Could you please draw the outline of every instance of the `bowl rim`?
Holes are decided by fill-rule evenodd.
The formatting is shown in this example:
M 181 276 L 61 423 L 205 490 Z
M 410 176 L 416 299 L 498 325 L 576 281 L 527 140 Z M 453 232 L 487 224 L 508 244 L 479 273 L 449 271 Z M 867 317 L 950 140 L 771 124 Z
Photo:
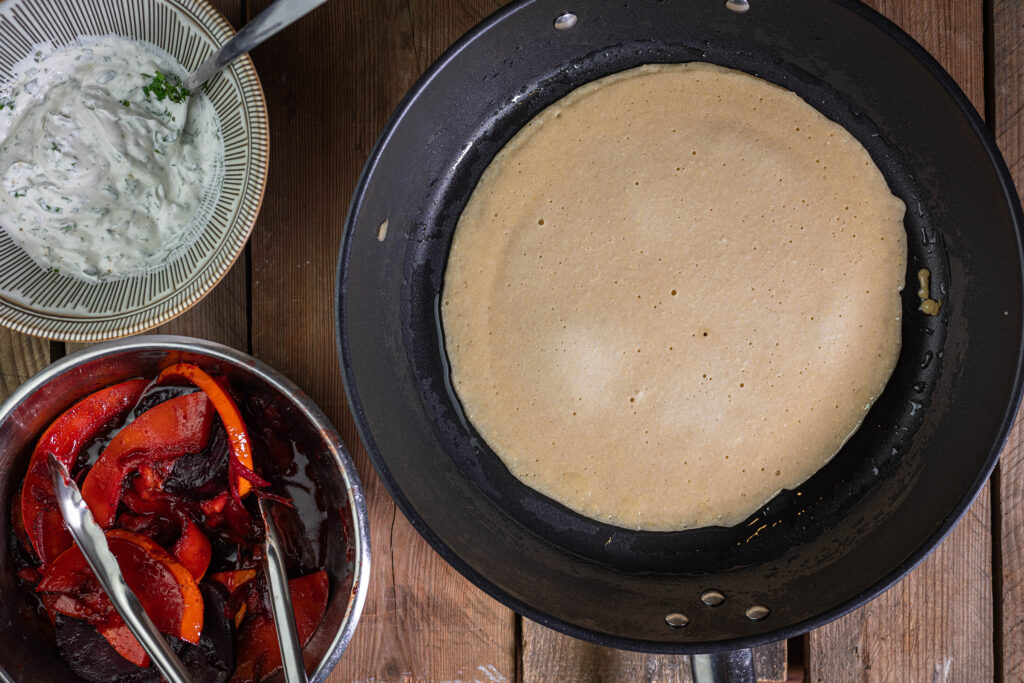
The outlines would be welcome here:
M 269 170 L 270 136 L 269 118 L 263 86 L 250 54 L 246 53 L 232 63 L 239 71 L 239 80 L 243 88 L 251 90 L 251 98 L 242 97 L 242 109 L 248 102 L 254 109 L 253 121 L 262 123 L 262 144 L 252 166 L 259 190 L 252 195 L 253 208 L 247 225 L 239 235 L 238 248 L 189 297 L 166 309 L 143 306 L 134 311 L 94 316 L 85 314 L 62 318 L 55 326 L 46 323 L 47 315 L 24 303 L 3 299 L 0 308 L 0 325 L 17 332 L 54 341 L 77 342 L 101 342 L 147 332 L 180 316 L 198 304 L 221 283 L 245 251 L 256 225 L 265 196 Z M 166 7 L 178 17 L 184 13 L 210 30 L 223 32 L 226 40 L 235 36 L 237 31 L 220 10 L 207 0 L 150 0 Z M 122 321 L 108 327 L 102 324 L 111 320 Z
M 100 343 L 70 354 L 34 374 L 0 404 L 0 424 L 6 421 L 17 407 L 35 392 L 57 377 L 93 361 L 109 356 L 134 351 L 179 351 L 199 353 L 214 360 L 234 366 L 254 376 L 288 399 L 321 434 L 342 476 L 347 494 L 348 510 L 353 522 L 351 542 L 354 546 L 352 582 L 348 604 L 341 625 L 310 678 L 310 683 L 323 683 L 335 667 L 350 643 L 367 598 L 371 566 L 370 536 L 367 504 L 361 481 L 353 460 L 338 432 L 328 418 L 306 393 L 285 376 L 253 356 L 221 344 L 197 338 L 173 335 L 144 335 Z M 15 683 L 14 679 L 0 667 L 0 682 Z

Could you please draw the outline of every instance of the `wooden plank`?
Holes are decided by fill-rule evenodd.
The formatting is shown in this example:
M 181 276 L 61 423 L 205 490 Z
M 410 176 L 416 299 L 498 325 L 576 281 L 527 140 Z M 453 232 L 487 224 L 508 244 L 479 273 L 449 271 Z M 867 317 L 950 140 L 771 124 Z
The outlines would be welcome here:
M 996 624 L 997 634 L 1001 637 L 1002 681 L 1024 681 L 1024 612 L 1019 607 L 1024 601 L 1024 450 L 1024 414 L 1020 412 L 1000 461 L 997 492 L 999 496 L 1000 556 L 995 560 L 1002 590 L 1001 601 L 1001 624 Z M 992 16 L 993 44 L 994 111 L 991 116 L 998 142 L 1018 188 L 1024 187 L 1024 4 L 1016 0 L 994 0 Z
M 243 253 L 217 286 L 201 301 L 179 317 L 151 331 L 150 334 L 167 334 L 191 336 L 217 342 L 244 351 L 248 351 L 247 270 L 245 253 Z
M 1024 681 L 1024 612 L 1019 607 L 1024 599 L 1024 411 L 1020 411 L 1001 457 L 998 476 L 1000 503 L 1000 555 L 996 559 L 995 571 L 1000 572 L 1001 597 L 1001 622 L 995 625 L 1000 640 L 998 654 L 1002 655 L 1002 661 L 997 663 L 997 667 L 1001 667 L 1001 681 Z M 1017 174 L 1014 181 L 1020 184 L 1024 179 Z
M 977 110 L 984 115 L 984 33 L 983 0 L 867 0 L 866 4 L 870 5 L 899 26 L 922 45 L 950 74 L 963 90 Z
M 0 327 L 0 402 L 8 396 L 30 377 L 50 363 L 50 349 L 49 342 L 11 331 Z
M 244 0 L 208 0 L 210 4 L 220 11 L 236 30 L 244 23 L 245 15 L 245 5 Z
M 335 0 L 275 38 L 254 54 L 265 89 L 271 122 L 270 184 L 252 246 L 252 344 L 254 354 L 286 374 L 306 390 L 337 426 L 353 454 L 366 489 L 372 535 L 373 569 L 368 600 L 353 640 L 330 680 L 340 682 L 452 681 L 461 680 L 511 681 L 516 677 L 514 614 L 476 589 L 441 560 L 396 510 L 364 453 L 346 405 L 336 354 L 333 315 L 334 271 L 345 213 L 362 165 L 391 112 L 418 75 L 450 43 L 496 5 L 487 1 L 450 0 L 437 2 Z M 250 10 L 263 9 L 267 0 L 254 0 Z
M 619 681 L 643 681 L 647 683 L 690 683 L 692 679 L 688 658 L 681 656 L 666 656 L 622 651 L 583 642 L 553 631 L 527 619 L 523 619 L 523 681 L 558 681 L 562 682 L 585 681 L 612 683 Z M 782 641 L 754 649 L 755 667 L 760 681 L 782 682 L 787 679 L 786 642 Z
M 858 681 L 991 680 L 994 673 L 991 546 L 990 491 L 987 485 L 966 516 L 940 548 L 897 586 L 863 608 L 808 635 L 808 681 Z M 872 4 L 897 23 L 929 50 L 957 81 L 980 112 L 984 107 L 983 1 L 979 0 L 875 0 Z

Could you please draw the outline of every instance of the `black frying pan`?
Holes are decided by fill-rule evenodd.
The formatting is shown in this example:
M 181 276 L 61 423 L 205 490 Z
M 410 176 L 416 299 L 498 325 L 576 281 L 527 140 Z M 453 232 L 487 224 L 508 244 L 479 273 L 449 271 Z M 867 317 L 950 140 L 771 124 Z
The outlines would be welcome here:
M 526 0 L 507 7 L 479 25 L 439 59 L 403 101 L 371 155 L 352 203 L 337 272 L 339 348 L 352 410 L 370 455 L 388 489 L 416 528 L 448 562 L 488 593 L 525 616 L 574 636 L 620 648 L 669 653 L 721 652 L 791 636 L 821 625 L 866 602 L 902 577 L 942 540 L 972 501 L 995 464 L 1020 398 L 1022 317 L 1021 210 L 1011 180 L 987 130 L 957 86 L 923 49 L 877 13 L 847 0 L 753 0 L 749 13 L 734 13 L 719 0 Z M 439 292 L 454 226 L 479 176 L 499 149 L 536 113 L 580 84 L 642 63 L 703 60 L 747 71 L 794 91 L 860 139 L 908 209 L 909 262 L 904 300 L 903 348 L 895 373 L 861 428 L 832 461 L 796 492 L 782 492 L 747 524 L 674 533 L 631 532 L 586 519 L 517 482 L 467 423 L 449 384 L 438 313 Z M 936 319 L 918 312 L 916 271 L 928 267 L 943 308 Z M 553 23 L 567 7 L 579 17 L 574 28 L 557 31 Z M 726 602 L 712 609 L 700 599 L 709 588 L 723 593 Z M 665 622 L 669 613 L 685 613 L 689 625 L 676 629 Z M 770 610 L 759 622 L 745 614 L 755 604 Z

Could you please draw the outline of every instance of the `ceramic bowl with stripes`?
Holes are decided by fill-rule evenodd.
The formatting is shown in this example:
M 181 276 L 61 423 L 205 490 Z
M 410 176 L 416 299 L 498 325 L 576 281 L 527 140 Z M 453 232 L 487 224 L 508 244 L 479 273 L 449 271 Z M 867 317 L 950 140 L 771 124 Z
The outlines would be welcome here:
M 36 264 L 4 230 L 0 230 L 0 324 L 20 332 L 64 341 L 98 341 L 136 334 L 170 320 L 194 305 L 218 283 L 241 253 L 252 230 L 263 198 L 268 162 L 267 114 L 261 86 L 251 59 L 245 55 L 208 82 L 206 92 L 218 116 L 224 141 L 223 185 L 208 222 L 193 244 L 162 270 L 115 280 L 90 283 L 46 270 Z M 203 0 L 6 0 L 0 3 L 0 83 L 10 78 L 12 68 L 39 44 L 49 42 L 59 48 L 85 36 L 116 35 L 148 42 L 171 54 L 189 73 L 235 33 L 224 17 Z

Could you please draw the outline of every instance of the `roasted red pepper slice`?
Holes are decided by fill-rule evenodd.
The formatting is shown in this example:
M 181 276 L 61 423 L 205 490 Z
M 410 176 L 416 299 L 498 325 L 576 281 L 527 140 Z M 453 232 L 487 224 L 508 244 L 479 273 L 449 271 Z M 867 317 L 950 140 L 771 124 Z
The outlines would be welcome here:
M 236 629 L 239 627 L 247 611 L 246 603 L 235 599 L 234 593 L 240 589 L 243 585 L 255 578 L 257 573 L 257 569 L 244 569 L 240 570 L 228 571 L 211 574 L 209 578 L 220 583 L 226 587 L 230 595 L 226 608 L 228 617 L 233 618 Z
M 220 583 L 225 586 L 229 593 L 233 593 L 245 583 L 254 578 L 257 573 L 257 569 L 240 569 L 215 573 L 211 574 L 209 578 Z
M 38 568 L 34 567 L 26 567 L 16 572 L 16 576 L 23 581 L 32 585 L 37 584 L 41 578 L 41 574 Z
M 145 498 L 131 488 L 123 493 L 122 501 L 132 512 L 144 515 L 155 515 L 175 522 L 179 530 L 179 536 L 171 550 L 172 555 L 189 570 L 197 582 L 202 579 L 212 559 L 212 549 L 209 539 L 200 529 L 185 508 L 185 503 L 176 496 L 161 492 L 153 492 L 149 498 Z
M 82 487 L 82 494 L 99 525 L 106 529 L 113 524 L 125 476 L 142 462 L 153 462 L 172 459 L 202 450 L 209 441 L 213 414 L 205 394 L 199 392 L 178 397 L 159 404 L 139 416 L 117 434 L 88 473 Z
M 253 518 L 240 500 L 233 495 L 224 492 L 212 498 L 200 502 L 200 508 L 204 514 L 203 523 L 207 530 L 218 535 L 225 543 L 248 545 L 258 536 L 258 530 L 255 526 Z
M 108 544 L 118 563 L 128 585 L 136 594 L 145 610 L 160 631 L 195 644 L 199 642 L 203 624 L 203 598 L 190 572 L 158 545 L 146 537 L 118 529 L 106 532 Z M 44 601 L 53 611 L 90 621 L 122 656 L 140 666 L 148 666 L 148 657 L 124 625 L 77 546 L 73 546 L 50 564 L 36 590 L 44 594 Z
M 174 460 L 163 462 L 148 462 L 140 463 L 137 468 L 137 474 L 134 479 L 133 486 L 138 493 L 144 497 L 151 497 L 151 493 L 162 490 L 164 482 L 167 478 L 172 470 L 174 465 Z
M 240 629 L 236 671 L 231 679 L 232 683 L 248 683 L 262 680 L 270 676 L 281 667 L 281 657 L 273 617 L 264 611 L 258 613 L 254 608 Z M 329 580 L 325 571 L 319 571 L 305 576 L 290 580 L 289 586 L 299 640 L 304 645 L 309 641 L 322 619 L 326 609 L 329 590 Z
M 56 503 L 49 472 L 48 456 L 51 452 L 71 471 L 83 447 L 99 435 L 116 420 L 124 416 L 138 400 L 148 383 L 146 379 L 135 379 L 102 389 L 79 401 L 54 421 L 41 436 L 32 455 L 21 494 L 21 513 L 28 537 L 41 563 L 44 567 L 55 559 L 73 543 L 64 524 Z
M 208 538 L 191 519 L 183 522 L 181 535 L 172 548 L 172 552 L 176 559 L 184 566 L 189 569 L 196 581 L 200 580 L 205 574 L 212 560 L 212 547 Z
M 120 623 L 98 624 L 96 629 L 111 645 L 120 655 L 137 666 L 144 667 L 149 666 L 149 656 L 126 624 L 122 620 Z
M 230 395 L 213 377 L 197 366 L 189 363 L 177 363 L 164 369 L 157 378 L 157 383 L 163 383 L 175 379 L 181 379 L 192 383 L 204 392 L 210 399 L 222 422 L 227 434 L 233 458 L 229 459 L 229 470 L 233 492 L 239 497 L 246 495 L 251 489 L 251 482 L 259 486 L 267 484 L 254 474 L 251 446 L 247 429 L 238 407 Z
M 225 508 L 228 501 L 228 495 L 225 491 L 214 497 L 200 502 L 201 509 L 208 516 L 212 516 L 221 514 Z

